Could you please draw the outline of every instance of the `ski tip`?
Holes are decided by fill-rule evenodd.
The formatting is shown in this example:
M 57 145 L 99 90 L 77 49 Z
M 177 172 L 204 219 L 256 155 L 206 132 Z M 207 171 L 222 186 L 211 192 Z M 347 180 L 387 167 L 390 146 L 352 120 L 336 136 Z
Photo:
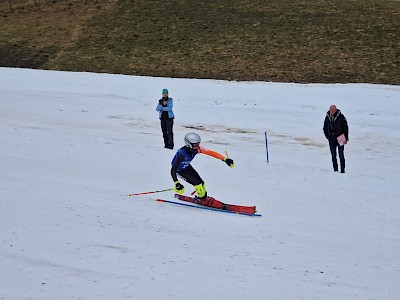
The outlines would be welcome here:
M 156 201 L 161 202 L 168 202 L 166 200 L 162 199 L 156 199 Z

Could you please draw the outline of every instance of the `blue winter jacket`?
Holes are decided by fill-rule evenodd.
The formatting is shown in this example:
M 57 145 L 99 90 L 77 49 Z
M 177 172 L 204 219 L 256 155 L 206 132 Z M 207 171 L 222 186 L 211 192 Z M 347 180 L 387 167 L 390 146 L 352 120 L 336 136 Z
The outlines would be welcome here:
M 172 108 L 173 110 L 173 98 L 168 98 L 167 102 L 167 106 L 163 106 L 163 105 L 159 103 L 156 108 L 156 112 L 157 110 L 159 113 L 159 117 L 161 120 L 162 113 L 163 111 L 167 111 L 168 113 L 168 117 L 170 118 L 174 118 L 174 114 Z M 162 100 L 164 99 L 159 99 Z
M 189 166 L 191 162 L 194 158 L 198 152 L 197 150 L 192 150 L 185 146 L 178 150 L 173 159 L 171 164 L 173 169 L 176 169 L 177 172 L 181 171 Z

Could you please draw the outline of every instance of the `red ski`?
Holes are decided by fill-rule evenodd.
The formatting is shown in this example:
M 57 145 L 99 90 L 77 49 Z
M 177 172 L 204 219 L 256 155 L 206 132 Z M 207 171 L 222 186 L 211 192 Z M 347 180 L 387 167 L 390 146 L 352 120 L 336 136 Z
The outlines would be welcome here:
M 180 194 L 175 194 L 175 198 L 176 198 L 182 201 L 193 203 L 201 205 L 229 211 L 234 212 L 236 212 L 248 214 L 255 214 L 256 210 L 256 206 L 249 206 L 235 205 L 223 203 L 219 201 L 212 197 L 206 196 L 208 197 L 204 200 L 199 201 L 199 200 L 189 196 L 179 195 Z

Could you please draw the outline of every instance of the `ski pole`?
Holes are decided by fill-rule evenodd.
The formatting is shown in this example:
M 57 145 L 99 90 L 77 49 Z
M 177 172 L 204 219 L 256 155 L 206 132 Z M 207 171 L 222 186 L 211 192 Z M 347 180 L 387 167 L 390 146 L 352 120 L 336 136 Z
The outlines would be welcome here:
M 174 190 L 174 188 L 170 188 L 170 189 L 159 190 L 155 191 L 146 192 L 131 194 L 126 195 L 128 196 L 137 196 L 139 195 L 150 194 L 164 192 Z
M 227 158 L 229 158 L 228 154 L 226 150 L 224 150 Z

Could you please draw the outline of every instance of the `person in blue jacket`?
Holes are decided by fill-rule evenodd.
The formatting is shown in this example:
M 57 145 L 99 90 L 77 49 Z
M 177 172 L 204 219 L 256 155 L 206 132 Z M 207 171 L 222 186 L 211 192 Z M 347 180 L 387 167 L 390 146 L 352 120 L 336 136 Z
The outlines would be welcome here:
M 173 130 L 174 117 L 173 108 L 173 99 L 168 96 L 168 89 L 164 88 L 162 91 L 162 96 L 155 110 L 159 112 L 159 116 L 161 123 L 161 127 L 163 135 L 164 143 L 164 147 L 168 149 L 174 149 Z
M 175 185 L 175 191 L 181 195 L 184 193 L 184 187 L 178 179 L 178 176 L 190 184 L 193 185 L 196 193 L 196 198 L 199 204 L 224 210 L 225 204 L 211 197 L 207 196 L 207 192 L 205 187 L 205 183 L 196 170 L 192 167 L 191 162 L 197 154 L 204 154 L 213 157 L 226 163 L 229 167 L 233 168 L 234 164 L 233 160 L 217 152 L 205 148 L 200 145 L 201 140 L 200 136 L 196 133 L 191 132 L 191 133 L 186 134 L 184 139 L 185 145 L 176 152 L 171 164 L 171 175 Z

